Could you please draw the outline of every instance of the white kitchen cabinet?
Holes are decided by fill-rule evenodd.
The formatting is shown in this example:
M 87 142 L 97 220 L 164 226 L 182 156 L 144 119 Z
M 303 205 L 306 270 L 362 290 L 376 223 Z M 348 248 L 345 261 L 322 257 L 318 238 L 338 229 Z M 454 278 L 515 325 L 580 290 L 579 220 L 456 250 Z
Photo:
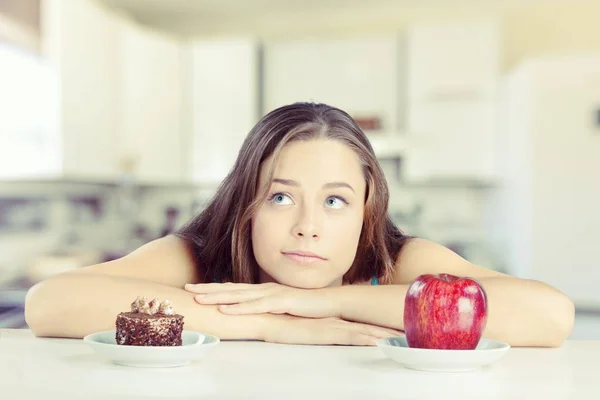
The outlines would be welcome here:
M 283 105 L 301 101 L 313 101 L 325 103 L 341 108 L 354 117 L 380 117 L 383 131 L 398 131 L 398 67 L 398 36 L 394 33 L 382 35 L 370 36 L 269 41 L 265 42 L 264 63 L 264 104 L 266 112 Z
M 441 180 L 488 183 L 494 182 L 497 174 L 497 156 L 495 147 L 497 131 L 496 123 L 497 103 L 491 99 L 486 101 L 468 102 L 459 101 L 435 103 L 419 106 L 410 106 L 408 116 L 411 151 L 407 153 L 404 176 L 409 181 Z
M 116 175 L 118 167 L 118 150 L 121 109 L 121 90 L 120 86 L 122 69 L 121 33 L 117 19 L 94 1 L 87 0 L 75 1 L 47 0 L 42 3 L 41 17 L 42 21 L 42 53 L 48 60 L 56 74 L 59 84 L 57 129 L 59 133 L 58 151 L 60 155 L 60 176 L 94 178 L 112 178 Z
M 189 67 L 186 76 L 187 84 L 191 89 L 187 97 L 191 106 L 188 111 L 191 123 L 192 141 L 192 161 L 193 181 L 212 184 L 218 183 L 225 177 L 233 165 L 243 141 L 258 119 L 259 98 L 258 83 L 258 45 L 253 39 L 242 39 L 195 41 L 186 48 L 186 63 Z
M 23 72 L 23 78 L 37 85 L 23 85 L 23 97 L 32 104 L 28 110 L 29 121 L 39 121 L 36 127 L 28 126 L 29 131 L 35 128 L 39 133 L 22 133 L 24 128 L 12 129 L 9 156 L 5 159 L 15 159 L 10 170 L 2 173 L 2 178 L 39 178 L 49 177 L 61 179 L 115 180 L 128 173 L 139 181 L 154 183 L 185 182 L 189 169 L 182 115 L 182 85 L 181 46 L 179 41 L 149 30 L 91 0 L 66 1 L 48 0 L 41 3 L 41 47 L 42 61 L 36 71 Z
M 497 177 L 497 157 L 495 146 L 497 139 L 497 88 L 500 49 L 498 26 L 492 22 L 467 22 L 436 25 L 416 26 L 409 28 L 407 34 L 408 86 L 407 95 L 407 130 L 412 149 L 406 158 L 404 176 L 408 181 L 437 180 L 455 180 L 488 183 L 493 183 Z
M 122 68 L 121 85 L 122 107 L 120 111 L 121 119 L 121 136 L 119 154 L 121 161 L 130 162 L 133 176 L 141 181 L 162 182 L 179 182 L 184 180 L 189 170 L 187 166 L 187 144 L 184 140 L 182 114 L 182 48 L 177 40 L 129 22 L 124 22 L 122 30 L 122 47 L 121 52 Z
M 453 22 L 412 26 L 407 29 L 408 97 L 411 101 L 420 101 L 462 98 L 473 99 L 486 96 L 494 92 L 496 81 L 500 67 L 500 36 L 499 25 L 493 21 L 475 21 L 471 22 Z
M 36 56 L 8 45 L 0 45 L 0 180 L 10 180 L 33 176 L 54 176 L 60 169 L 59 146 L 59 132 L 57 128 L 58 107 L 58 80 L 53 70 Z

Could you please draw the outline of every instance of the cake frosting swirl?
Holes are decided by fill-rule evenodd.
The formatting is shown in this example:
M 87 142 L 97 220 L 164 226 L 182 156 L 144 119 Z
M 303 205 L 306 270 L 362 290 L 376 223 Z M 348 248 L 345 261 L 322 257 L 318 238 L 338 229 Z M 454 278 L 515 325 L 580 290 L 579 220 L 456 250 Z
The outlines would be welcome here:
M 150 315 L 160 314 L 165 315 L 174 315 L 174 311 L 167 299 L 161 302 L 159 298 L 155 298 L 149 302 L 145 296 L 140 297 L 138 296 L 131 304 L 131 312 L 136 313 L 140 313 Z

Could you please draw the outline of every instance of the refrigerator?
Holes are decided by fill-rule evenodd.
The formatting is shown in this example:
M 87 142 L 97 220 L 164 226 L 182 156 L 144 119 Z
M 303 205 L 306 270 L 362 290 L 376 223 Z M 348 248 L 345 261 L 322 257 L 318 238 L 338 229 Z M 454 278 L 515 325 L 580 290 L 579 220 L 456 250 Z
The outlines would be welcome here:
M 500 126 L 497 146 L 501 183 L 493 194 L 488 221 L 491 234 L 502 253 L 507 272 L 518 276 L 543 281 L 570 295 L 578 308 L 600 311 L 600 53 L 594 54 L 566 54 L 547 56 L 528 60 L 510 72 L 503 80 L 499 113 Z

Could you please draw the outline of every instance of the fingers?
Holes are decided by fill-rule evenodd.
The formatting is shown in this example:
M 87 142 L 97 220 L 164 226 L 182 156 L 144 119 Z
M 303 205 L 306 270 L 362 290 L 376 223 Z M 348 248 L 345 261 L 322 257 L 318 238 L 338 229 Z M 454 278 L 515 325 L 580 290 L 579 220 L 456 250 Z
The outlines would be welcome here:
M 275 313 L 284 312 L 272 308 L 272 303 L 269 298 L 262 297 L 254 300 L 248 301 L 241 303 L 229 305 L 223 305 L 219 306 L 219 311 L 225 314 L 236 315 L 254 314 L 269 313 Z
M 367 346 L 375 346 L 377 341 L 382 338 L 393 336 L 397 336 L 396 331 L 367 324 L 350 322 L 334 318 L 308 319 L 295 317 L 283 318 L 286 316 L 281 316 L 282 319 L 273 320 L 278 322 L 271 326 L 266 335 L 265 340 L 280 343 L 303 344 L 326 345 Z
M 377 340 L 382 338 L 389 337 L 389 333 L 384 329 L 380 329 L 376 327 L 365 324 L 343 321 L 342 323 L 336 323 L 331 326 L 324 338 L 325 341 L 327 341 L 331 344 L 340 345 L 363 346 L 375 346 Z
M 395 331 L 380 327 L 377 326 L 358 324 L 362 326 L 354 328 L 362 333 L 375 337 L 380 338 L 386 338 L 394 336 L 399 336 L 400 332 Z
M 300 336 L 279 336 L 272 341 L 277 343 L 292 344 L 323 345 L 329 346 L 333 345 L 354 346 L 375 346 L 378 339 L 358 332 L 340 331 L 333 331 L 319 335 L 307 334 L 300 334 Z
M 387 337 L 400 336 L 405 334 L 401 331 L 396 330 L 389 328 L 381 327 L 374 325 L 367 324 L 349 321 L 337 318 L 331 318 L 330 320 L 338 322 L 338 323 L 347 325 L 351 329 L 358 330 L 367 334 L 381 338 Z
M 234 291 L 230 291 L 210 293 L 196 294 L 195 299 L 198 303 L 206 305 L 227 304 L 233 304 L 250 301 L 264 297 L 265 293 L 260 290 L 238 290 Z
M 216 293 L 225 291 L 244 290 L 249 290 L 258 288 L 263 285 L 250 284 L 218 283 L 206 283 L 202 284 L 186 284 L 184 287 L 185 290 L 192 293 L 197 293 L 201 294 L 208 293 Z
M 331 336 L 323 338 L 323 344 L 343 345 L 352 346 L 376 346 L 376 341 L 380 338 L 361 332 L 348 330 L 336 329 L 331 332 Z
M 340 343 L 336 343 L 336 344 L 356 346 L 375 346 L 376 344 L 377 337 L 372 336 L 359 332 L 347 332 L 347 334 L 344 338 L 344 341 Z
M 349 345 L 368 345 L 366 344 L 361 344 L 367 341 L 369 345 L 376 345 L 376 340 L 395 336 L 399 336 L 400 332 L 394 330 L 366 324 L 350 322 L 349 324 L 344 324 L 344 329 L 350 331 L 349 337 L 345 338 L 350 341 Z
M 382 338 L 392 337 L 399 336 L 403 335 L 403 332 L 387 328 L 368 325 L 368 332 L 374 336 L 376 336 Z

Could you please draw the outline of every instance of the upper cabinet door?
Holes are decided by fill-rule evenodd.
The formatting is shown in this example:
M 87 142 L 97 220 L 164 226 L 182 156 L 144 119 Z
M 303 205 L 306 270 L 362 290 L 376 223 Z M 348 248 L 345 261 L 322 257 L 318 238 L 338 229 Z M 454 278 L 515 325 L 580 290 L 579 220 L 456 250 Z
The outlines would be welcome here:
M 264 104 L 266 112 L 283 105 L 301 101 L 312 101 L 326 103 L 340 108 L 355 117 L 378 117 L 381 121 L 381 129 L 387 131 L 398 131 L 398 37 L 394 34 L 380 36 L 348 37 L 336 39 L 321 39 L 266 42 L 264 58 Z
M 144 181 L 161 182 L 179 182 L 185 179 L 187 158 L 184 153 L 182 113 L 182 82 L 181 47 L 178 41 L 142 27 L 128 23 L 123 25 L 123 36 L 121 56 L 123 69 L 121 81 L 122 101 L 121 115 L 122 141 L 119 151 L 121 168 L 130 169 L 135 177 Z
M 500 35 L 498 24 L 486 21 L 478 22 L 451 23 L 413 26 L 407 30 L 408 70 L 408 98 L 412 101 L 427 101 L 454 97 L 469 98 L 494 91 L 500 66 Z
M 0 178 L 9 180 L 36 177 L 53 177 L 61 173 L 60 142 L 58 120 L 59 103 L 58 80 L 55 72 L 36 56 L 11 46 L 0 44 L 0 115 Z
M 90 0 L 67 1 L 47 0 L 42 9 L 42 44 L 43 54 L 55 71 L 59 83 L 58 132 L 57 147 L 61 166 L 60 175 L 64 177 L 115 179 L 126 173 L 144 181 L 157 182 L 184 181 L 186 158 L 183 153 L 181 82 L 181 54 L 179 42 L 146 29 L 110 11 L 97 2 Z
M 233 166 L 244 139 L 258 120 L 258 101 L 259 97 L 258 84 L 258 45 L 254 40 L 241 38 L 231 40 L 197 41 L 189 44 L 186 50 L 186 64 L 190 67 L 186 76 L 190 99 L 192 105 L 190 111 L 192 129 L 193 179 L 197 182 L 217 184 L 224 178 Z
M 414 148 L 407 156 L 404 174 L 407 180 L 461 180 L 493 183 L 497 176 L 497 152 L 495 148 L 498 133 L 497 108 L 497 87 L 500 47 L 498 26 L 492 22 L 469 22 L 436 25 L 416 26 L 408 29 L 407 58 L 408 62 L 407 127 Z
M 110 178 L 114 177 L 117 172 L 117 155 L 116 146 L 119 140 L 121 96 L 121 31 L 117 19 L 97 3 L 89 0 L 75 1 L 50 1 L 45 2 L 42 11 L 42 45 L 43 53 L 55 68 L 60 82 L 60 121 L 59 125 L 63 174 L 68 176 Z

